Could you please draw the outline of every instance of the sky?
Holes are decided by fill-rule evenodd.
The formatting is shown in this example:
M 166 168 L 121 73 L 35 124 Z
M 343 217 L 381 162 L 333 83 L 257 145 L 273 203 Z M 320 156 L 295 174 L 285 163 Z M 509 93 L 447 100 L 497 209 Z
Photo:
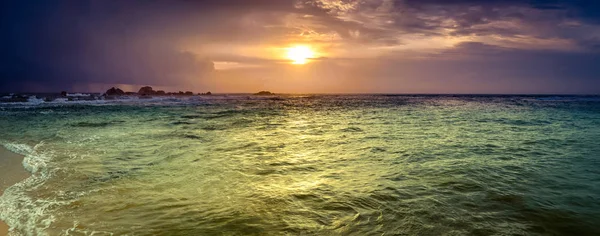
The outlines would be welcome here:
M 255 92 L 265 90 L 280 93 L 445 93 L 508 94 L 600 94 L 600 1 L 587 0 L 347 0 L 274 0 L 122 1 L 110 0 L 36 1 L 0 1 L 0 92 L 102 92 L 114 85 L 132 92 L 144 85 L 166 90 L 223 93 Z M 313 53 L 304 65 L 295 63 L 288 56 L 290 49 L 298 46 L 309 48 Z

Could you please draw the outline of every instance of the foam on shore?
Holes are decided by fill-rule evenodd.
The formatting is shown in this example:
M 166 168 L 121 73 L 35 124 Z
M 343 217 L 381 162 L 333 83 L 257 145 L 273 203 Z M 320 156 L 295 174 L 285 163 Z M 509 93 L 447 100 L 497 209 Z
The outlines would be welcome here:
M 1 197 L 5 189 L 12 185 L 24 180 L 30 176 L 30 173 L 23 168 L 22 163 L 24 156 L 15 153 L 8 150 L 1 146 L 0 147 L 0 195 Z M 8 234 L 9 226 L 4 223 L 5 222 L 0 221 L 0 236 Z
M 60 203 L 52 201 L 35 201 L 28 193 L 31 189 L 35 189 L 44 184 L 50 177 L 50 172 L 47 165 L 51 159 L 51 155 L 40 150 L 44 145 L 44 141 L 32 146 L 25 144 L 11 143 L 0 140 L 4 151 L 18 156 L 23 155 L 22 161 L 15 164 L 9 169 L 24 171 L 29 177 L 20 180 L 4 190 L 3 194 L 0 198 L 0 220 L 2 220 L 12 228 L 16 228 L 21 233 L 28 235 L 48 235 L 44 232 L 54 220 L 54 216 L 49 212 L 49 208 L 55 206 Z M 20 235 L 17 231 L 14 235 Z

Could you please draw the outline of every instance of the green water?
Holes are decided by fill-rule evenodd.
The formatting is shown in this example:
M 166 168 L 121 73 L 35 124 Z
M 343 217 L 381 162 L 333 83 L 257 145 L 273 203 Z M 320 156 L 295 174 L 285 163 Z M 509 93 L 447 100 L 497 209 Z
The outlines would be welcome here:
M 4 105 L 0 110 L 0 142 L 9 149 L 27 155 L 23 165 L 33 173 L 32 177 L 8 189 L 0 199 L 0 218 L 14 228 L 13 234 L 38 235 L 383 235 L 600 235 L 600 99 L 573 97 L 558 98 L 503 96 L 366 96 L 285 96 L 275 99 L 240 96 L 215 98 L 86 104 L 39 104 L 28 106 Z

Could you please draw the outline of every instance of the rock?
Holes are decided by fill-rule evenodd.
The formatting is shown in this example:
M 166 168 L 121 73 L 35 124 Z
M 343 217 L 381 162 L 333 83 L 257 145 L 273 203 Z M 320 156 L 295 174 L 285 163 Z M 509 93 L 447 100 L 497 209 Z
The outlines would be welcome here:
M 253 95 L 274 95 L 276 94 L 269 92 L 271 91 L 261 91 L 255 94 Z
M 156 91 L 156 95 L 161 95 L 162 96 L 166 95 L 165 91 L 161 90 L 157 90 L 159 91 Z
M 209 91 L 205 94 L 207 95 L 211 95 L 213 94 Z
M 118 88 L 112 87 L 112 88 L 106 91 L 105 94 L 105 95 L 110 96 L 120 96 L 125 95 L 125 92 L 122 90 Z
M 186 91 L 185 94 L 187 96 L 193 96 L 194 95 L 193 92 L 190 91 Z
M 151 88 L 153 87 L 147 86 L 140 88 L 138 92 L 138 95 L 154 95 L 156 92 Z
M 60 95 L 63 97 L 66 97 L 67 96 L 67 92 L 65 91 L 61 91 Z

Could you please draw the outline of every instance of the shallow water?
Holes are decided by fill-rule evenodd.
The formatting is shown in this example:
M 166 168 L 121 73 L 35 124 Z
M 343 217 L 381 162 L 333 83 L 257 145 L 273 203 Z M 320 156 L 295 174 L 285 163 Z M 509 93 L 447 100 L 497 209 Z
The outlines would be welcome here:
M 83 104 L 0 105 L 0 142 L 10 150 L 26 155 L 24 166 L 33 173 L 32 177 L 8 189 L 0 199 L 0 218 L 15 228 L 15 232 L 28 235 L 212 235 L 485 235 L 600 235 L 600 99 L 595 97 L 474 96 L 285 96 L 273 98 L 241 96 L 137 101 L 118 101 Z

